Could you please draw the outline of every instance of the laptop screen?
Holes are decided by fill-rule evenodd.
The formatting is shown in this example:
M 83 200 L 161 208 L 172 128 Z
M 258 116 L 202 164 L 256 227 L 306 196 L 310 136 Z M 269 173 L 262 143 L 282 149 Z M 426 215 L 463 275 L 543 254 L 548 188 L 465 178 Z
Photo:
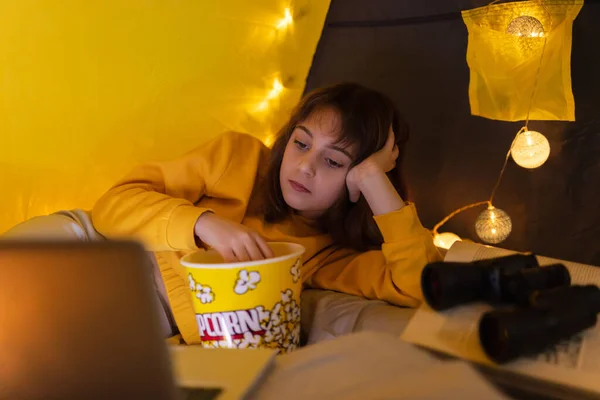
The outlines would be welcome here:
M 142 246 L 132 242 L 20 242 L 1 240 L 0 246 L 0 386 L 3 398 L 36 399 L 123 399 L 127 398 L 172 399 L 176 394 L 168 351 L 161 336 L 154 291 L 151 281 L 151 265 Z M 205 398 L 215 398 L 215 391 L 208 391 Z

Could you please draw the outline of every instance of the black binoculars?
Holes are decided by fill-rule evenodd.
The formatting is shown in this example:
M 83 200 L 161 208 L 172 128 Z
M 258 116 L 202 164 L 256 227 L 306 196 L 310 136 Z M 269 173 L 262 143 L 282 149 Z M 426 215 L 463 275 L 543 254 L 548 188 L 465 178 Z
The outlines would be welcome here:
M 477 301 L 483 301 L 496 305 L 504 303 L 509 303 L 526 305 L 532 292 L 570 285 L 570 275 L 567 269 L 561 264 L 552 265 L 540 268 L 536 257 L 532 254 L 516 254 L 509 256 L 466 263 L 438 262 L 429 264 L 424 268 L 421 278 L 421 285 L 424 298 L 431 308 L 440 311 L 459 305 Z
M 586 329 L 596 325 L 597 315 L 600 311 L 600 289 L 596 286 L 571 286 L 571 277 L 566 267 L 562 264 L 540 267 L 534 255 L 515 254 L 510 256 L 467 263 L 452 263 L 442 262 L 429 264 L 424 268 L 421 278 L 422 290 L 426 301 L 434 310 L 444 310 L 458 305 L 478 301 L 507 306 L 484 313 L 479 322 L 479 339 L 483 349 L 489 358 L 497 363 L 504 363 L 523 356 L 536 354 Z
M 595 326 L 597 321 L 597 314 L 600 310 L 600 290 L 596 285 L 587 286 L 570 286 L 535 292 L 530 297 L 528 306 L 524 308 L 513 307 L 495 310 L 485 313 L 479 322 L 479 336 L 480 342 L 486 354 L 494 361 L 498 363 L 504 363 L 523 356 L 536 354 L 588 328 Z

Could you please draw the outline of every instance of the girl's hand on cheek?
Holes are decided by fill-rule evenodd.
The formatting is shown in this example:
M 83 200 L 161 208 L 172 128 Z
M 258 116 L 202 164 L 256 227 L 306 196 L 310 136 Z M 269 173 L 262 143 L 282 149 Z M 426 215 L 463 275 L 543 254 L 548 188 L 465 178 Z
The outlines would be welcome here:
M 240 224 L 218 216 L 211 212 L 206 212 L 200 216 L 196 222 L 194 229 L 194 233 L 202 242 L 216 250 L 223 258 L 225 262 L 260 260 L 273 257 L 273 253 L 264 238 L 259 234 Z
M 384 146 L 378 151 L 373 154 L 357 165 L 350 169 L 346 177 L 346 183 L 349 193 L 350 201 L 355 202 L 359 199 L 361 194 L 360 185 L 364 178 L 374 173 L 386 173 L 392 170 L 395 166 L 399 151 L 398 147 L 395 144 L 395 135 L 390 125 L 388 137 Z

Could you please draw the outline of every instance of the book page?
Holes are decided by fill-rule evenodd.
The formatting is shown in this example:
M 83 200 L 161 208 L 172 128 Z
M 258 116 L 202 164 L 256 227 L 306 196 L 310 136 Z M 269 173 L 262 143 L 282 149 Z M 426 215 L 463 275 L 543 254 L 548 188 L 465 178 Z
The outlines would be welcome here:
M 518 253 L 519 252 L 510 250 L 469 242 L 456 241 L 446 254 L 445 261 L 450 262 L 468 262 L 505 256 Z M 568 269 L 571 276 L 571 283 L 574 285 L 588 285 L 590 284 L 600 286 L 600 268 L 593 266 L 562 260 L 536 255 L 538 262 L 541 266 L 556 264 L 562 264 Z
M 478 326 L 481 315 L 493 307 L 483 303 L 478 303 L 458 307 L 442 312 L 436 312 L 424 304 L 418 309 L 401 336 L 402 340 L 496 369 L 515 373 L 543 381 L 550 382 L 574 389 L 589 391 L 600 394 L 600 330 L 598 325 L 535 356 L 525 357 L 503 365 L 496 364 L 487 357 L 479 341 Z
M 541 266 L 555 264 L 563 264 L 568 269 L 571 276 L 571 285 L 595 285 L 600 286 L 600 268 L 594 266 L 588 265 L 541 256 L 535 256 Z
M 519 252 L 499 248 L 476 243 L 464 241 L 456 241 L 448 251 L 445 258 L 445 262 L 470 262 L 485 259 L 500 257 L 517 253 Z

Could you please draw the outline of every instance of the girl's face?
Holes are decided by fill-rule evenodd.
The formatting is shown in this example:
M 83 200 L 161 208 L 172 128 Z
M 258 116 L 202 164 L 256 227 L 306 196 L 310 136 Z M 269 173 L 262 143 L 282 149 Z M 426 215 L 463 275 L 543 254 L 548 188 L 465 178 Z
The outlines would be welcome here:
M 294 130 L 286 147 L 280 169 L 280 185 L 285 202 L 302 216 L 309 218 L 315 218 L 320 216 L 326 211 L 343 195 L 346 188 L 346 176 L 353 159 L 353 146 L 343 148 L 333 143 L 339 138 L 339 116 L 335 110 L 327 108 L 311 113 L 307 119 L 299 123 Z

